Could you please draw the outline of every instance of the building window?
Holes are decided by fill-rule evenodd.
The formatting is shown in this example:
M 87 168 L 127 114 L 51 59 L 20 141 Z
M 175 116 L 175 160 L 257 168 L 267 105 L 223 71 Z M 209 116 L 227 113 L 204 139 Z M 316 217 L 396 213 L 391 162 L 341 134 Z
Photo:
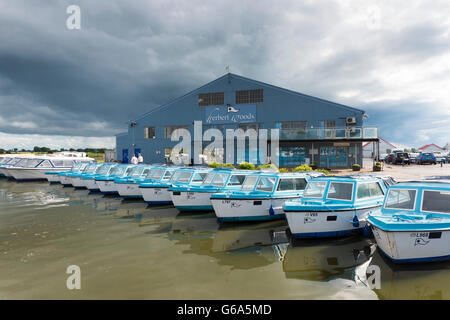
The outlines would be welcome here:
M 165 137 L 166 139 L 170 139 L 172 136 L 173 132 L 177 129 L 184 129 L 188 130 L 188 126 L 166 126 L 165 129 Z
M 203 106 L 224 105 L 224 93 L 222 92 L 218 92 L 216 93 L 207 93 L 199 94 L 198 97 L 198 106 Z
M 149 139 L 154 139 L 155 137 L 155 127 L 145 127 L 144 130 L 144 138 Z
M 253 90 L 236 91 L 236 104 L 240 104 L 253 103 L 263 102 L 263 89 L 256 89 L 254 90 Z
M 244 130 L 244 132 L 250 129 L 254 129 L 258 134 L 259 127 L 259 123 L 246 123 L 244 124 L 238 124 L 238 129 L 240 129 Z
M 281 129 L 284 130 L 296 130 L 305 132 L 307 123 L 306 121 L 290 121 L 286 122 L 281 122 Z

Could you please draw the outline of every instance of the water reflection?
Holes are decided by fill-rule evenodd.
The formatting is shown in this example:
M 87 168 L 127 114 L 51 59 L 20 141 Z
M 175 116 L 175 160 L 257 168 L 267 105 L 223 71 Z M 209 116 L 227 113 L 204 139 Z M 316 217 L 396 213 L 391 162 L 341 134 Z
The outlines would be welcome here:
M 168 234 L 169 239 L 175 241 L 177 245 L 188 245 L 188 248 L 182 252 L 186 254 L 206 255 L 215 258 L 219 265 L 225 265 L 235 269 L 247 270 L 270 265 L 280 260 L 276 246 L 281 243 L 285 243 L 288 241 L 285 232 L 287 225 L 285 221 L 277 221 L 254 224 L 219 225 L 216 217 L 213 212 L 208 214 L 185 216 L 187 215 L 179 215 L 173 220 L 171 232 Z
M 323 281 L 338 277 L 353 280 L 355 279 L 355 272 L 357 267 L 369 261 L 370 258 L 375 250 L 376 246 L 371 240 L 359 237 L 348 237 L 348 238 L 324 240 L 312 240 L 288 245 L 284 254 L 281 252 L 283 263 L 283 270 L 287 278 L 305 279 Z
M 381 289 L 375 290 L 378 296 L 382 299 L 412 299 L 416 300 L 435 299 L 450 299 L 450 262 L 423 263 L 421 264 L 394 264 L 378 251 L 374 255 L 370 265 L 379 265 L 381 272 Z

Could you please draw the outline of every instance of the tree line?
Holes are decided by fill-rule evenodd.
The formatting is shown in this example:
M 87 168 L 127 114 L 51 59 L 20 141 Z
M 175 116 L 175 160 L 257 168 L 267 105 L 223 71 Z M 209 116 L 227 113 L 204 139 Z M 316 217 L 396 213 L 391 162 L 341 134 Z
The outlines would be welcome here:
M 0 153 L 8 153 L 25 152 L 29 152 L 48 153 L 53 153 L 65 151 L 79 152 L 92 153 L 104 153 L 107 148 L 80 148 L 76 149 L 72 148 L 68 149 L 62 148 L 58 150 L 45 147 L 34 146 L 34 148 L 30 150 L 25 149 L 21 149 L 19 150 L 18 148 L 8 149 L 8 150 L 0 148 Z

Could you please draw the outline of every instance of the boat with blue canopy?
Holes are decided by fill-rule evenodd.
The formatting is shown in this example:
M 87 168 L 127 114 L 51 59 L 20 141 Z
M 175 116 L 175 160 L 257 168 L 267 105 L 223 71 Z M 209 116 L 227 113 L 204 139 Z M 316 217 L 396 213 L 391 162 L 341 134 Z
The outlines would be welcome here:
M 308 180 L 315 176 L 319 176 L 323 175 L 322 173 L 310 172 L 296 172 L 290 173 L 268 172 L 255 172 L 246 176 L 244 181 L 240 189 L 236 191 L 225 191 L 212 194 L 210 199 L 217 217 L 220 222 L 233 221 L 255 221 L 281 219 L 285 217 L 282 207 L 285 201 L 301 197 L 302 196 Z
M 116 187 L 118 191 L 119 195 L 125 198 L 143 198 L 142 193 L 139 185 L 143 183 L 152 183 L 160 181 L 169 181 L 173 173 L 176 169 L 176 167 L 158 166 L 149 167 L 144 170 L 139 177 L 132 177 L 118 178 L 114 180 Z
M 111 172 L 115 172 L 117 169 L 118 171 L 117 166 L 123 166 L 125 165 L 120 165 L 113 163 L 104 163 L 104 164 L 98 167 L 93 174 L 88 174 L 84 175 L 81 177 L 87 189 L 91 191 L 100 191 L 100 188 L 99 188 L 95 179 L 100 177 L 109 175 Z
M 126 178 L 134 175 L 139 176 L 145 168 L 142 166 L 130 164 L 121 164 L 114 167 L 107 175 L 97 176 L 95 179 L 97 185 L 102 193 L 107 194 L 118 194 L 117 185 L 115 183 L 115 179 Z
M 85 175 L 94 174 L 96 170 L 97 170 L 104 164 L 96 163 L 91 163 L 86 166 L 80 170 L 79 170 L 75 172 L 62 172 L 57 175 L 58 178 L 63 186 L 72 186 L 76 188 L 86 188 L 85 180 L 81 179 Z
M 217 168 L 208 173 L 201 185 L 181 185 L 169 187 L 169 190 L 173 204 L 180 211 L 212 211 L 213 207 L 210 199 L 212 194 L 219 192 L 228 191 L 239 190 L 244 182 L 246 176 L 252 172 L 248 170 L 237 170 L 229 168 Z
M 49 171 L 45 172 L 45 176 L 47 180 L 48 180 L 50 184 L 54 184 L 61 183 L 60 179 L 58 175 L 73 173 L 81 172 L 90 164 L 88 163 L 75 163 L 69 171 L 57 172 Z
M 290 231 L 293 237 L 302 238 L 331 237 L 343 236 L 355 233 L 361 233 L 366 225 L 366 219 L 369 213 L 379 209 L 382 204 L 386 190 L 386 184 L 380 178 L 369 176 L 347 176 L 343 177 L 329 176 L 315 178 L 309 181 L 302 198 L 294 201 L 287 201 L 284 206 L 284 212 L 289 225 Z
M 144 201 L 150 204 L 172 204 L 172 201 L 169 189 L 172 185 L 200 185 L 203 181 L 208 173 L 213 169 L 210 168 L 193 167 L 189 168 L 180 168 L 176 170 L 168 181 L 160 181 L 145 183 L 139 185 Z
M 371 226 L 377 244 L 382 253 L 394 262 L 403 263 L 450 260 L 450 180 L 424 180 L 420 181 L 402 182 L 389 187 L 382 209 L 378 212 L 371 213 L 368 218 L 368 222 Z

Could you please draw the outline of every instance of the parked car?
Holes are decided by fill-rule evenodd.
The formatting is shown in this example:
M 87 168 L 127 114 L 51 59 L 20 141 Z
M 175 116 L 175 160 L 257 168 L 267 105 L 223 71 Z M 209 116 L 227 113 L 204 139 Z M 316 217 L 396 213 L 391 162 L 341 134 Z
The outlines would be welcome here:
M 417 159 L 417 163 L 420 164 L 430 163 L 431 164 L 437 164 L 437 160 L 433 153 L 421 153 Z
M 420 154 L 421 153 L 416 153 L 410 152 L 412 153 L 409 153 L 410 162 L 413 163 L 417 163 L 417 160 Z
M 409 156 L 409 154 L 405 152 L 397 152 L 393 154 L 392 163 L 395 164 L 406 164 L 410 165 L 411 163 Z
M 385 158 L 384 160 L 386 164 L 392 163 L 394 154 L 390 153 L 392 154 L 388 154 Z
M 449 159 L 448 160 L 448 155 L 445 153 L 435 153 L 434 155 L 436 158 L 437 163 L 444 162 L 442 163 L 447 163 Z

